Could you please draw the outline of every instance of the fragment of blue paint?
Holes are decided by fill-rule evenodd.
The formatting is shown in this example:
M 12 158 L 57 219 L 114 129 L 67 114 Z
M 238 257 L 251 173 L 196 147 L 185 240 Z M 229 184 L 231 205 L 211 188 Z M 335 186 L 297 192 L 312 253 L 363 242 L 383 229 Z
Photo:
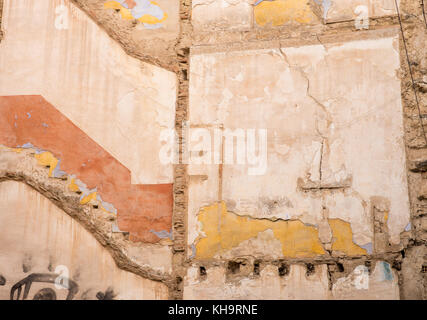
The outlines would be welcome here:
M 323 19 L 325 19 L 326 21 L 328 11 L 329 11 L 332 5 L 331 0 L 322 0 L 322 2 L 319 1 L 321 0 L 314 0 L 318 5 L 322 5 L 324 13 L 323 14 Z
M 36 147 L 32 144 L 28 142 L 21 146 L 18 146 L 18 148 L 29 149 L 34 149 L 36 154 L 40 154 L 44 152 L 43 150 Z
M 383 281 L 391 281 L 393 280 L 393 276 L 390 265 L 389 263 L 382 261 L 381 264 L 382 264 L 384 279 L 383 277 Z
M 60 167 L 61 160 L 58 160 L 57 166 L 55 168 L 53 172 L 53 177 L 57 178 L 64 177 L 62 176 L 67 175 L 67 173 L 61 170 Z
M 373 246 L 371 242 L 364 245 L 362 245 L 360 246 L 368 252 L 368 254 L 372 254 L 373 250 Z
M 126 233 L 121 230 L 120 229 L 118 226 L 117 222 L 114 222 L 112 225 L 112 232 L 115 233 Z
M 46 128 L 50 127 L 47 125 L 49 124 L 44 123 L 42 123 L 42 126 Z
M 404 230 L 406 231 L 410 231 L 411 229 L 411 223 L 409 222 L 405 228 Z
M 264 1 L 270 1 L 271 2 L 275 0 L 257 0 L 254 5 L 255 6 L 256 6 L 260 3 Z
M 30 149 L 28 148 L 34 148 L 34 144 L 33 146 L 32 144 L 28 142 L 29 143 L 26 143 L 20 147 L 23 148 L 28 149 L 26 148 Z
M 31 118 L 31 115 L 28 111 L 27 114 L 28 119 Z
M 190 259 L 193 259 L 196 255 L 196 247 L 194 243 L 191 245 L 192 255 L 191 253 Z
M 97 200 L 101 202 L 102 207 L 109 212 L 114 214 L 117 215 L 117 210 L 113 205 L 113 204 L 106 202 L 104 202 L 99 194 L 97 194 Z
M 172 230 L 169 232 L 165 230 L 159 231 L 161 232 L 156 232 L 155 230 L 151 230 L 149 231 L 153 233 L 157 236 L 162 239 L 164 239 L 168 238 L 172 240 L 173 239 L 172 236 Z

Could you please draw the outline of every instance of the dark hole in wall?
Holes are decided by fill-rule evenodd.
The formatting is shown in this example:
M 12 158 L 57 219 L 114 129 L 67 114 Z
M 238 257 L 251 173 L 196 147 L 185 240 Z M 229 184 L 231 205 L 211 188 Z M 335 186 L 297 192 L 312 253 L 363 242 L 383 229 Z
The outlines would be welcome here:
M 229 261 L 228 264 L 227 268 L 228 270 L 231 274 L 235 274 L 239 272 L 240 271 L 240 267 L 241 263 L 234 261 Z
M 204 266 L 200 266 L 199 269 L 199 274 L 201 278 L 206 278 L 207 274 L 206 268 Z
M 256 261 L 254 262 L 253 271 L 254 275 L 260 275 L 260 261 Z
M 404 257 L 405 259 L 405 250 L 401 250 L 400 252 L 403 259 Z
M 427 273 L 427 265 L 423 265 L 421 269 L 422 274 L 423 273 Z
M 98 209 L 99 208 L 98 205 L 93 205 L 93 206 L 94 209 Z
M 306 275 L 309 276 L 315 273 L 315 268 L 314 264 L 309 263 L 307 264 L 306 265 L 306 270 L 307 268 Z
M 371 261 L 365 261 L 365 265 L 367 268 L 369 272 L 370 274 L 371 272 L 371 268 L 372 264 Z
M 344 272 L 344 265 L 341 263 L 337 263 L 338 272 Z
M 289 271 L 289 266 L 287 264 L 283 263 L 282 262 L 278 268 L 278 273 L 280 277 L 282 277 L 288 275 L 290 270 Z
M 401 262 L 399 261 L 395 261 L 397 260 L 393 261 L 392 268 L 396 269 L 398 271 L 402 270 L 401 269 Z

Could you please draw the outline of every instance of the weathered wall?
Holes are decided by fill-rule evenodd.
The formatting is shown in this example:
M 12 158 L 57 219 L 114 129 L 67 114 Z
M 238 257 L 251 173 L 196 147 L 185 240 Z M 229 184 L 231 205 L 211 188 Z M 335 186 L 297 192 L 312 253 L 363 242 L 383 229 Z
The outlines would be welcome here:
M 223 130 L 250 129 L 268 129 L 266 168 L 261 164 L 223 165 L 222 170 L 211 170 L 212 165 L 190 165 L 190 175 L 205 175 L 203 182 L 196 180 L 190 182 L 189 219 L 189 245 L 195 245 L 195 257 L 205 259 L 220 257 L 229 250 L 241 246 L 242 254 L 249 254 L 248 241 L 254 241 L 259 233 L 271 230 L 275 234 L 263 246 L 279 247 L 278 254 L 271 252 L 273 257 L 302 257 L 331 254 L 358 255 L 383 251 L 386 245 L 400 242 L 400 234 L 409 223 L 409 205 L 406 179 L 399 78 L 396 73 L 399 66 L 398 43 L 396 36 L 345 43 L 207 54 L 194 54 L 191 59 L 190 88 L 190 124 L 199 127 L 219 127 Z M 374 243 L 375 206 L 382 206 L 389 238 L 386 243 Z M 244 152 L 245 163 L 251 160 Z M 228 148 L 220 144 L 220 151 Z M 213 204 L 223 200 L 221 205 Z
M 118 267 L 148 280 L 131 282 L 126 288 L 168 288 L 169 299 L 426 299 L 426 152 L 425 121 L 427 58 L 424 50 L 427 31 L 420 4 L 407 0 L 397 1 L 401 12 L 398 18 L 394 0 L 273 0 L 157 1 L 14 1 L 4 0 L 0 41 L 0 124 L 0 180 L 18 180 L 32 186 L 85 228 L 109 253 L 98 253 L 99 260 L 109 254 L 108 268 L 115 263 Z M 159 135 L 176 127 L 181 163 L 163 164 L 158 153 L 165 146 Z M 231 159 L 230 140 L 220 136 L 231 131 L 244 137 L 234 141 L 234 152 L 240 140 L 241 154 Z M 100 278 L 97 283 L 111 287 Z M 253 135 L 253 145 L 246 142 Z
M 40 106 L 31 101 L 7 99 L 2 108 L 9 118 L 4 120 L 3 145 L 15 147 L 32 145 L 41 150 L 51 152 L 58 158 L 67 174 L 76 176 L 84 187 L 73 186 L 82 192 L 82 198 L 100 196 L 113 208 L 109 211 L 119 211 L 119 228 L 144 241 L 153 242 L 159 241 L 159 237 L 153 232 L 171 232 L 173 166 L 161 164 L 158 158 L 161 143 L 159 137 L 162 129 L 173 128 L 176 93 L 176 78 L 174 74 L 130 57 L 93 22 L 71 3 L 67 3 L 65 16 L 58 15 L 58 7 L 62 6 L 62 1 L 36 1 L 18 2 L 4 1 L 3 28 L 5 36 L 0 45 L 0 63 L 2 71 L 0 78 L 0 96 L 38 94 L 50 102 L 50 107 Z M 77 127 L 98 144 L 96 148 L 88 146 L 82 133 L 76 134 Z M 155 205 L 162 197 L 166 203 L 162 208 Z M 143 192 L 149 197 L 144 199 L 139 194 Z M 145 202 L 144 207 L 138 201 Z M 143 221 L 144 217 L 152 221 Z M 13 52 L 21 52 L 18 56 Z M 72 146 L 71 140 L 77 144 Z M 147 215 L 144 211 L 152 211 Z
M 61 22 L 61 16 L 54 11 L 63 3 L 59 1 L 4 1 L 2 28 L 5 34 L 0 46 L 0 65 L 2 70 L 0 82 L 0 95 L 25 95 L 34 94 L 41 95 L 63 114 L 128 168 L 132 175 L 132 184 L 143 184 L 172 183 L 173 175 L 172 166 L 162 166 L 158 159 L 160 147 L 159 135 L 162 128 L 173 128 L 176 97 L 176 77 L 173 73 L 129 57 L 120 46 L 82 12 L 67 0 L 67 22 Z
M 55 291 L 58 299 L 64 299 L 70 291 L 75 290 L 73 285 L 79 286 L 74 299 L 98 299 L 102 298 L 98 293 L 112 292 L 115 299 L 166 299 L 168 295 L 167 287 L 161 283 L 145 279 L 129 272 L 124 271 L 117 268 L 110 254 L 95 240 L 91 234 L 42 195 L 30 187 L 20 182 L 9 181 L 0 183 L 0 231 L 1 235 L 0 262 L 1 267 L 0 274 L 7 281 L 0 289 L 0 299 L 9 299 L 12 287 L 17 284 L 13 299 L 17 299 L 19 283 L 22 279 L 21 289 L 28 285 L 30 289 L 28 299 L 32 299 L 41 289 L 50 288 Z M 67 266 L 69 274 L 61 274 L 73 281 L 70 290 L 58 289 L 48 279 L 55 279 L 58 266 Z M 20 293 L 22 300 L 24 292 Z
M 390 300 L 399 299 L 398 277 L 396 271 L 392 270 L 388 262 L 378 261 L 370 276 L 366 270 L 365 286 L 357 287 L 358 280 L 365 270 L 365 265 L 356 266 L 355 270 L 346 277 L 340 277 L 331 290 L 329 285 L 328 268 L 327 264 L 320 264 L 312 267 L 308 274 L 306 265 L 294 264 L 290 266 L 281 264 L 260 266 L 260 271 L 254 273 L 251 269 L 252 265 L 240 267 L 243 269 L 233 272 L 230 267 L 214 266 L 206 269 L 206 275 L 201 275 L 199 268 L 193 267 L 189 268 L 185 283 L 186 288 L 184 294 L 184 299 L 225 299 L 254 299 L 285 300 L 296 299 L 311 300 L 336 299 L 340 300 L 347 299 L 355 299 Z M 244 267 L 250 272 L 244 275 Z

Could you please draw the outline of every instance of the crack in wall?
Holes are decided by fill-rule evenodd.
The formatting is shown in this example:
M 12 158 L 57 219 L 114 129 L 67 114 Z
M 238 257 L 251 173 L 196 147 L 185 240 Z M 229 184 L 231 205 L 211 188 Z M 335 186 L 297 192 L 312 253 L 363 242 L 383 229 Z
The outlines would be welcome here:
M 96 236 L 109 251 L 114 251 L 115 259 L 122 268 L 153 280 L 161 281 L 169 285 L 171 299 L 183 299 L 183 279 L 190 263 L 186 259 L 186 247 L 188 191 L 188 182 L 187 169 L 186 165 L 175 165 L 175 195 L 173 228 L 174 244 L 174 261 L 172 277 L 165 275 L 160 276 L 147 269 L 143 269 L 131 262 L 120 246 L 111 242 L 91 225 L 87 229 Z M 118 35 L 107 31 L 125 50 L 128 54 L 142 61 L 148 62 L 176 72 L 179 81 L 176 117 L 176 129 L 182 129 L 182 122 L 188 118 L 188 74 L 190 49 L 192 42 L 197 43 L 199 35 L 191 35 L 191 1 L 181 0 L 180 7 L 181 31 L 174 49 L 177 56 L 173 60 L 144 55 L 129 48 L 129 43 Z M 405 298 L 405 281 L 399 266 L 405 258 L 401 252 L 409 251 L 427 245 L 427 238 L 424 230 L 420 227 L 414 230 L 409 230 L 402 238 L 402 249 L 391 248 L 389 252 L 377 253 L 361 258 L 358 262 L 388 261 L 398 272 L 401 291 L 401 298 Z M 421 158 L 418 162 L 426 161 L 426 146 L 417 142 L 417 138 L 412 137 L 417 129 L 410 126 L 410 119 L 413 109 L 413 100 L 408 94 L 407 84 L 409 77 L 407 73 L 402 76 L 402 99 L 404 106 L 406 132 L 405 133 L 408 164 L 413 157 Z M 256 36 L 258 41 L 290 37 L 289 29 L 282 27 L 274 30 L 270 28 L 244 33 L 236 31 L 210 34 L 215 47 L 219 47 L 228 41 L 230 45 L 234 42 L 233 38 L 238 39 L 239 45 L 252 41 Z M 57 191 L 31 176 L 22 176 L 22 173 L 9 173 L 1 179 L 23 181 L 49 197 L 53 201 L 69 214 L 80 219 L 81 214 L 61 203 L 63 196 L 57 194 Z M 423 203 L 424 199 L 418 199 L 419 185 L 423 182 L 421 176 L 425 170 L 417 168 L 408 172 L 411 202 L 411 219 L 412 223 L 419 218 L 426 219 L 427 206 Z M 283 259 L 279 261 L 290 263 L 299 263 L 328 264 L 328 272 L 329 284 L 331 288 L 336 278 L 335 274 L 342 273 L 339 264 L 343 264 L 346 275 L 352 267 L 346 267 L 347 263 L 352 264 L 356 259 L 346 256 L 317 259 Z M 318 34 L 322 33 L 326 35 L 339 35 L 353 31 L 353 21 L 335 23 L 319 27 L 313 27 L 297 28 L 295 32 L 303 38 L 309 33 L 315 31 L 315 35 L 319 43 L 323 45 L 320 40 Z M 408 1 L 402 1 L 402 11 L 409 10 L 411 14 L 404 12 L 403 23 L 405 31 L 412 29 L 416 26 L 416 30 L 423 32 L 417 20 L 413 18 L 417 16 L 416 6 Z M 396 17 L 371 18 L 371 30 L 396 25 L 397 21 Z M 413 36 L 408 38 L 408 46 L 413 49 L 417 56 L 416 67 L 420 69 L 420 60 L 423 54 L 419 52 L 416 40 Z M 318 134 L 322 139 L 321 150 L 321 157 L 319 171 L 321 181 L 323 177 L 322 167 L 326 138 L 318 129 Z M 326 107 L 310 94 L 310 84 L 306 74 L 302 72 L 307 81 L 307 94 L 324 112 Z M 81 0 L 71 0 L 92 17 L 86 5 Z M 0 42 L 3 35 L 1 31 L 1 11 L 4 0 L 0 0 Z M 184 138 L 180 133 L 179 140 L 181 158 Z M 261 266 L 267 264 L 277 262 L 267 259 L 261 259 Z M 400 57 L 403 53 L 402 43 L 400 43 Z M 404 71 L 406 62 L 402 60 L 401 65 Z M 94 19 L 101 28 L 105 28 L 102 23 L 98 22 Z M 334 189 L 330 185 L 323 189 Z M 197 264 L 204 264 L 202 260 Z M 213 262 L 206 262 L 207 266 Z M 427 296 L 424 291 L 424 300 Z

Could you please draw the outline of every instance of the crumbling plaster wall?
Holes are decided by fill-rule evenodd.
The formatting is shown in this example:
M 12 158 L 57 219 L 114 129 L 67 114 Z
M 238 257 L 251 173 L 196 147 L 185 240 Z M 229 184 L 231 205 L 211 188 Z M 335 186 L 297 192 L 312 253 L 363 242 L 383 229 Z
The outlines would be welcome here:
M 291 127 L 281 126 L 278 116 L 264 119 L 264 127 L 279 129 L 279 137 L 269 140 L 268 147 L 279 155 L 289 149 L 279 143 L 313 128 L 312 156 L 295 162 L 295 167 L 286 167 L 283 161 L 276 161 L 273 167 L 293 177 L 284 184 L 273 175 L 258 182 L 261 188 L 249 188 L 255 180 L 237 166 L 200 166 L 174 165 L 174 205 L 171 273 L 158 277 L 140 267 L 130 268 L 135 273 L 168 284 L 170 298 L 235 299 L 348 299 L 426 299 L 426 172 L 427 144 L 421 123 L 425 118 L 427 72 L 425 48 L 427 33 L 420 4 L 416 1 L 400 0 L 399 4 L 406 47 L 415 85 L 411 81 L 405 47 L 393 1 L 309 1 L 287 0 L 263 1 L 181 1 L 171 24 L 159 33 L 144 31 L 138 22 L 121 20 L 120 12 L 103 8 L 104 1 L 74 1 L 132 56 L 175 72 L 178 80 L 175 122 L 182 156 L 187 145 L 182 127 L 184 119 L 197 126 L 207 124 L 213 128 L 227 119 L 235 126 L 246 128 L 247 122 L 238 120 L 252 117 L 235 109 L 236 98 L 251 94 L 261 110 L 279 110 L 283 99 L 310 110 L 292 111 Z M 198 257 L 197 242 L 210 240 L 197 218 L 225 217 L 224 228 L 242 226 L 247 238 L 235 247 L 226 232 L 214 234 L 213 241 L 226 249 L 214 250 L 214 255 Z M 309 249 L 299 246 L 297 237 L 284 246 L 275 233 L 276 229 L 310 237 Z M 369 30 L 356 30 L 354 22 L 358 15 L 354 8 L 366 4 L 370 20 Z M 213 88 L 218 92 L 213 95 L 213 106 L 204 106 L 209 100 L 197 98 L 202 92 Z M 326 131 L 334 121 L 347 123 L 341 133 Z M 236 60 L 247 59 L 245 71 L 239 75 L 239 62 L 233 62 L 234 55 Z M 204 77 L 198 72 L 206 62 L 213 67 Z M 288 202 L 282 185 L 287 185 L 294 199 Z M 238 211 L 241 198 L 259 200 L 243 201 L 248 207 Z M 119 258 L 121 268 L 128 268 L 131 262 Z M 361 97 L 346 100 L 348 90 Z M 250 123 L 261 126 L 257 112 Z M 281 220 L 262 219 L 266 212 Z M 293 208 L 288 216 L 283 210 L 290 202 Z M 237 86 L 241 78 L 253 87 Z M 360 135 L 365 135 L 366 147 L 360 147 Z M 369 152 L 375 141 L 386 142 Z M 270 97 L 269 103 L 278 107 L 265 107 L 266 96 Z M 357 286 L 362 276 L 369 283 Z M 344 166 L 345 177 L 335 170 Z M 363 74 L 368 74 L 369 86 L 364 81 Z M 333 250 L 338 240 L 341 250 Z M 341 140 L 338 146 L 328 140 Z M 292 152 L 292 158 L 305 153 Z M 264 89 L 270 84 L 273 91 Z M 417 93 L 418 108 L 413 90 Z M 279 187 L 269 184 L 278 181 Z M 342 97 L 334 97 L 341 91 Z
M 166 285 L 159 282 L 143 278 L 133 273 L 124 271 L 116 267 L 112 257 L 91 234 L 82 227 L 79 223 L 68 216 L 48 199 L 26 184 L 14 181 L 7 181 L 0 184 L 0 198 L 2 245 L 0 251 L 1 273 L 6 282 L 0 291 L 0 299 L 9 299 L 9 293 L 13 285 L 22 282 L 22 288 L 18 285 L 14 294 L 14 299 L 18 300 L 23 298 L 23 291 L 20 298 L 16 294 L 28 285 L 30 290 L 29 299 L 36 295 L 38 290 L 45 290 L 49 288 L 55 291 L 59 299 L 78 289 L 74 294 L 76 299 L 104 299 L 109 291 L 109 298 L 122 299 L 166 299 L 168 295 L 168 290 Z M 67 268 L 63 275 L 67 280 L 72 279 L 73 283 L 69 283 L 70 290 L 54 288 L 54 284 L 46 281 L 51 277 L 55 278 L 62 266 Z

